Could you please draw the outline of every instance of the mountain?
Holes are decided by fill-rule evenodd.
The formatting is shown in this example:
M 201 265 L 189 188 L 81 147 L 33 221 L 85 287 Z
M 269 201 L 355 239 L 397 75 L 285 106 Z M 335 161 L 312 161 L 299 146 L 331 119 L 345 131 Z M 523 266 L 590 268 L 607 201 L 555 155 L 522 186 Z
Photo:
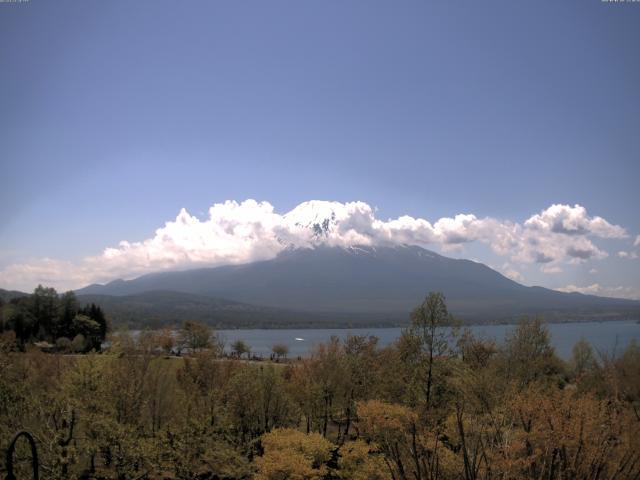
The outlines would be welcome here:
M 11 290 L 0 289 L 0 299 L 4 302 L 8 302 L 16 298 L 25 297 L 23 296 L 28 296 L 29 294 L 23 292 Z
M 274 259 L 249 264 L 149 274 L 133 280 L 117 280 L 104 285 L 91 285 L 76 292 L 80 295 L 132 296 L 150 292 L 177 292 L 279 310 L 280 314 L 297 315 L 290 312 L 324 318 L 371 318 L 393 322 L 406 321 L 412 308 L 419 304 L 428 291 L 440 291 L 444 293 L 452 313 L 462 319 L 479 322 L 511 320 L 525 314 L 543 314 L 548 320 L 599 318 L 640 317 L 640 302 L 561 292 L 539 287 L 528 287 L 521 285 L 480 263 L 446 257 L 416 246 L 378 247 L 339 247 L 320 246 L 313 248 L 287 249 Z

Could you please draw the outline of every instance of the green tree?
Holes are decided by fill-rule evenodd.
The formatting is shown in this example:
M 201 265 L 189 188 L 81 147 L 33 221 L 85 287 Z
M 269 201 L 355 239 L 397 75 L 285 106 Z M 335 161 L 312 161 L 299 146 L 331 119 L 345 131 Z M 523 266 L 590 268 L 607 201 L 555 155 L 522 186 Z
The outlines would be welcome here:
M 19 347 L 23 349 L 25 344 L 35 338 L 39 329 L 38 319 L 33 315 L 29 309 L 25 307 L 22 303 L 7 305 L 4 310 L 5 324 L 5 328 L 8 330 L 14 330 Z
M 87 351 L 88 350 L 86 341 L 85 336 L 81 334 L 77 334 L 73 339 L 71 342 L 71 347 L 74 353 L 82 353 Z
M 30 299 L 32 313 L 35 317 L 38 323 L 39 328 L 38 335 L 41 339 L 51 338 L 54 332 L 54 324 L 57 318 L 59 302 L 58 295 L 55 289 L 38 285 Z
M 96 322 L 97 322 L 100 328 L 99 329 L 100 340 L 103 341 L 105 340 L 108 330 L 108 323 L 105 315 L 103 311 L 100 306 L 91 303 L 79 312 L 89 317 Z
M 58 312 L 54 331 L 52 332 L 54 337 L 70 337 L 73 332 L 73 320 L 79 309 L 77 299 L 73 291 L 68 291 L 61 296 L 59 301 Z
M 60 352 L 65 353 L 69 353 L 72 349 L 72 342 L 69 338 L 65 337 L 59 337 L 56 341 L 56 349 Z
M 541 319 L 524 317 L 516 328 L 512 329 L 507 335 L 503 349 L 504 361 L 504 369 L 508 378 L 515 381 L 521 387 L 527 386 L 533 381 L 551 378 L 560 373 L 562 369 L 560 360 L 556 357 L 554 349 L 550 342 L 550 335 L 548 329 Z
M 440 357 L 450 352 L 450 339 L 445 327 L 453 326 L 453 317 L 449 314 L 443 294 L 438 292 L 430 292 L 421 305 L 412 311 L 411 318 L 412 323 L 407 332 L 415 341 L 426 362 L 426 383 L 425 387 L 426 407 L 430 406 L 432 399 L 432 395 L 434 372 L 434 366 Z
M 480 370 L 486 367 L 499 350 L 494 340 L 484 340 L 480 338 L 476 338 L 468 327 L 459 337 L 457 343 L 457 347 L 463 362 L 475 370 Z
M 72 330 L 77 336 L 80 335 L 85 339 L 86 352 L 93 349 L 97 351 L 100 350 L 101 338 L 101 329 L 99 323 L 87 316 L 82 314 L 78 314 L 73 318 L 72 325 Z
M 187 349 L 191 352 L 197 352 L 203 349 L 210 348 L 212 345 L 212 341 L 213 333 L 210 327 L 201 323 L 193 321 L 185 321 L 179 333 L 179 342 L 183 348 Z
M 233 353 L 237 358 L 241 358 L 244 353 L 245 355 L 245 352 L 249 358 L 250 349 L 251 350 L 249 345 L 242 340 L 238 339 L 231 344 L 231 348 Z

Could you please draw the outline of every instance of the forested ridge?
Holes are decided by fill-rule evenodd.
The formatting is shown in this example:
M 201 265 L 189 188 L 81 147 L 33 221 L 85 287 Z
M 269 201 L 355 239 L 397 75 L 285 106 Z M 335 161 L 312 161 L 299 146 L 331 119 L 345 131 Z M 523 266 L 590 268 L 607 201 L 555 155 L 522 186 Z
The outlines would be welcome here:
M 308 358 L 286 361 L 280 351 L 275 362 L 254 362 L 224 357 L 221 340 L 200 324 L 186 324 L 176 339 L 165 331 L 145 332 L 135 339 L 126 333 L 114 334 L 109 352 L 73 356 L 43 353 L 27 346 L 24 353 L 12 335 L 3 333 L 0 351 L 0 435 L 3 449 L 19 429 L 31 432 L 37 441 L 42 478 L 129 479 L 397 479 L 640 479 L 640 348 L 635 342 L 618 354 L 593 351 L 589 344 L 580 340 L 567 363 L 556 357 L 543 321 L 525 318 L 500 346 L 460 328 L 442 329 L 454 323 L 440 294 L 430 294 L 411 315 L 411 325 L 395 344 L 380 349 L 376 338 L 355 336 L 319 345 Z M 26 443 L 18 443 L 18 474 L 28 475 Z M 182 357 L 170 355 L 177 342 L 184 348 Z
M 107 318 L 99 305 L 91 303 L 81 307 L 74 292 L 70 291 L 60 295 L 52 288 L 39 285 L 31 295 L 8 295 L 5 300 L 0 296 L 0 334 L 7 333 L 7 339 L 14 335 L 16 346 L 22 351 L 29 343 L 40 342 L 50 343 L 51 347 L 63 351 L 87 352 L 93 350 L 100 350 L 101 343 L 105 340 L 108 328 Z

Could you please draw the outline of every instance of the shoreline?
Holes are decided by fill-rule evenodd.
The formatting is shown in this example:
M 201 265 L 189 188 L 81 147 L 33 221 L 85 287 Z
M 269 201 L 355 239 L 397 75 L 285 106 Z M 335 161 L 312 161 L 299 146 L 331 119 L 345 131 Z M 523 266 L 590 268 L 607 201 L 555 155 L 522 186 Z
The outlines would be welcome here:
M 365 329 L 375 328 L 376 329 L 385 329 L 406 328 L 410 326 L 410 322 L 399 324 L 375 324 L 349 325 L 347 326 L 335 324 L 325 325 L 295 325 L 288 326 L 234 327 L 216 326 L 208 325 L 213 329 L 218 331 L 255 330 L 275 331 L 280 330 L 342 330 Z M 573 319 L 567 320 L 545 320 L 543 317 L 543 322 L 550 325 L 573 324 L 603 323 L 634 322 L 640 325 L 640 318 L 632 318 L 590 319 L 577 320 Z M 494 322 L 462 322 L 456 325 L 462 328 L 467 327 L 511 326 L 519 325 L 520 320 L 512 320 L 514 321 Z M 179 326 L 167 326 L 155 328 L 138 328 L 130 329 L 131 331 L 158 330 L 164 328 L 179 329 Z M 116 327 L 113 331 L 117 331 Z

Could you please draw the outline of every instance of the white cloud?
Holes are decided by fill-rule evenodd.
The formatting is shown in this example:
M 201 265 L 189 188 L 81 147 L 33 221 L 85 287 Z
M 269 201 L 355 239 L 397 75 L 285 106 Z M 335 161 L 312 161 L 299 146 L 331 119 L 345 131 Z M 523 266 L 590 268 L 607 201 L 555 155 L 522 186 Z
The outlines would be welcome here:
M 547 209 L 529 218 L 522 224 L 513 223 L 487 218 L 480 221 L 481 225 L 476 227 L 476 239 L 488 243 L 496 254 L 510 256 L 515 262 L 546 264 L 554 262 L 567 261 L 578 263 L 591 259 L 603 259 L 609 255 L 596 246 L 589 237 L 614 238 L 623 238 L 627 234 L 622 227 L 611 224 L 600 217 L 590 217 L 584 208 L 579 205 L 573 207 L 565 205 L 553 205 Z
M 542 265 L 540 269 L 541 272 L 549 274 L 555 274 L 564 272 L 562 268 L 556 265 Z
M 617 254 L 618 257 L 628 259 L 636 259 L 638 258 L 638 254 L 636 252 L 618 251 Z
M 561 288 L 557 288 L 557 290 L 565 292 L 576 292 L 591 295 L 603 296 L 615 298 L 631 299 L 635 300 L 640 299 L 640 289 L 632 287 L 617 286 L 613 287 L 603 286 L 597 283 L 586 286 L 566 285 L 568 286 Z
M 593 275 L 593 274 L 597 274 L 598 272 L 599 271 L 595 268 L 593 268 L 589 270 L 589 273 Z
M 597 216 L 593 217 L 589 217 L 585 208 L 577 204 L 573 207 L 567 205 L 555 204 L 542 212 L 531 217 L 525 222 L 525 226 L 535 229 L 556 233 L 561 233 L 571 235 L 580 235 L 591 234 L 605 238 L 623 238 L 627 236 L 626 232 L 622 227 L 611 224 L 601 217 Z
M 149 272 L 207 265 L 239 264 L 272 258 L 289 246 L 314 246 L 322 243 L 335 246 L 415 244 L 428 247 L 435 246 L 446 252 L 461 252 L 466 243 L 479 242 L 487 245 L 497 254 L 516 264 L 537 263 L 547 273 L 557 272 L 561 263 L 579 263 L 587 260 L 604 258 L 608 255 L 591 241 L 591 237 L 620 238 L 627 236 L 624 228 L 610 223 L 603 218 L 589 216 L 583 206 L 554 205 L 520 223 L 466 214 L 442 218 L 433 223 L 425 219 L 406 216 L 385 220 L 376 217 L 376 209 L 363 202 L 344 203 L 319 201 L 304 202 L 285 214 L 277 213 L 270 203 L 247 200 L 240 203 L 233 201 L 215 204 L 208 210 L 208 218 L 201 220 L 182 209 L 176 218 L 157 230 L 153 237 L 139 242 L 124 241 L 78 263 L 45 259 L 10 265 L 0 272 L 0 286 L 30 290 L 38 283 L 64 288 L 77 288 L 93 282 L 103 282 L 118 278 L 132 278 Z M 501 269 L 514 279 L 522 280 L 521 275 L 512 267 Z
M 634 242 L 634 246 L 640 246 L 640 235 L 637 235 Z
M 498 268 L 493 267 L 499 271 L 505 276 L 510 279 L 520 283 L 523 283 L 525 280 L 522 274 L 518 271 L 510 264 L 507 262 L 502 265 L 502 266 Z

